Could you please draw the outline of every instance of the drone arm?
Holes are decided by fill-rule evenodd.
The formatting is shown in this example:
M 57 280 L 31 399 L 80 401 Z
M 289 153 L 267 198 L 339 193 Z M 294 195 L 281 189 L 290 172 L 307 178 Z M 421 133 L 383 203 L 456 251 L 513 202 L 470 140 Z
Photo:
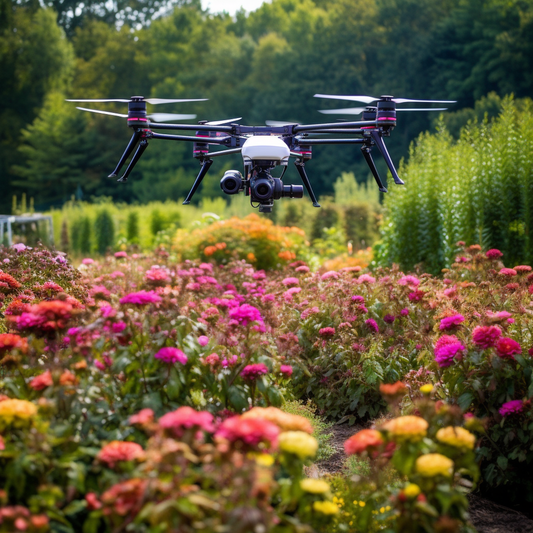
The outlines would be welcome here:
M 214 137 L 210 138 L 184 135 L 173 135 L 165 134 L 151 133 L 151 138 L 156 139 L 170 140 L 181 141 L 188 141 L 205 143 L 210 144 L 225 144 L 232 138 L 231 136 L 219 137 L 221 138 Z
M 118 177 L 117 176 L 125 162 L 130 155 L 138 141 L 141 135 L 141 131 L 137 129 L 133 134 L 125 150 L 116 167 L 112 173 L 107 177 L 112 178 Z
M 371 148 L 365 145 L 360 148 L 366 161 L 381 192 L 388 192 L 386 188 L 383 184 L 381 180 L 373 159 L 371 155 Z
M 233 126 L 213 125 L 201 124 L 197 125 L 187 124 L 168 124 L 162 123 L 150 122 L 149 125 L 151 129 L 158 129 L 181 130 L 201 131 L 231 133 L 233 132 Z
M 204 157 L 210 158 L 215 157 L 219 157 L 219 156 L 235 154 L 242 152 L 242 148 L 236 148 L 234 149 L 230 149 L 204 154 Z
M 148 145 L 148 140 L 144 137 L 140 142 L 138 147 L 127 168 L 123 176 L 122 176 L 116 181 L 121 182 L 125 182 L 136 164 L 142 155 Z
M 399 185 L 403 185 L 404 183 L 399 177 L 386 147 L 381 136 L 380 131 L 376 130 L 371 130 L 370 133 L 372 139 L 377 146 L 383 157 L 391 173 L 395 183 Z
M 194 194 L 198 188 L 213 162 L 211 159 L 204 159 L 200 170 L 198 175 L 195 180 L 192 187 L 182 205 L 188 205 Z
M 313 203 L 313 207 L 320 207 L 309 180 L 305 170 L 305 165 L 301 160 L 296 160 L 295 163 L 296 168 L 307 191 Z

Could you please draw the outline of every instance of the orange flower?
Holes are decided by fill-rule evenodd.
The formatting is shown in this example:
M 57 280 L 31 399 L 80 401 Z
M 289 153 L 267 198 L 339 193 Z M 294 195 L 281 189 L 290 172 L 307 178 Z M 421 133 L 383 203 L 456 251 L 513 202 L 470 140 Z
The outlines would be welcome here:
M 101 462 L 106 463 L 109 467 L 114 468 L 115 464 L 120 461 L 125 461 L 142 460 L 145 454 L 143 448 L 137 443 L 126 441 L 112 441 L 101 449 L 97 457 Z
M 60 385 L 76 385 L 79 381 L 77 377 L 69 371 L 65 370 L 61 375 L 59 381 Z
M 214 254 L 217 250 L 218 249 L 214 246 L 206 246 L 204 250 L 204 255 L 206 256 L 210 256 Z
M 278 257 L 286 261 L 294 260 L 296 258 L 296 254 L 294 252 L 287 250 L 278 253 Z
M 30 387 L 37 391 L 39 391 L 53 385 L 53 381 L 52 376 L 50 370 L 48 370 L 43 373 L 33 378 L 29 383 Z
M 386 384 L 384 383 L 380 385 L 380 391 L 383 396 L 391 397 L 395 397 L 402 396 L 407 392 L 407 388 L 405 384 L 400 381 L 395 382 L 397 383 L 391 384 Z
M 5 334 L 0 334 L 0 353 L 2 354 L 8 351 L 16 348 L 20 350 L 25 353 L 27 350 L 28 345 L 27 343 L 27 339 L 15 334 L 3 333 Z
M 383 437 L 379 431 L 372 429 L 365 429 L 360 431 L 348 439 L 344 444 L 345 451 L 347 455 L 361 454 L 370 451 L 380 446 L 384 443 Z

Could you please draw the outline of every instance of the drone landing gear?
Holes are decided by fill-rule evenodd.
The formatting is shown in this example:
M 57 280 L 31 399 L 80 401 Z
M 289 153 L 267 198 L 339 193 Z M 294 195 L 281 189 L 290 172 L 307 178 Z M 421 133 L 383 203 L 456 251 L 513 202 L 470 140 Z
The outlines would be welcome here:
M 384 185 L 381 180 L 373 159 L 371 155 L 371 147 L 364 144 L 361 148 L 364 157 L 368 165 L 379 188 L 379 191 L 384 193 L 388 192 L 386 187 Z
M 393 163 L 391 158 L 381 136 L 381 132 L 377 130 L 371 130 L 370 133 L 372 139 L 377 146 L 387 165 L 389 169 L 396 185 L 403 185 L 404 183 L 399 177 Z
M 107 177 L 112 178 L 116 178 L 120 170 L 131 153 L 139 140 L 141 136 L 141 132 L 137 129 L 132 136 L 125 150 L 116 167 L 112 173 Z
M 125 182 L 136 164 L 142 155 L 148 145 L 148 141 L 146 139 L 142 139 L 140 142 L 138 147 L 127 168 L 123 176 L 122 176 L 116 181 L 121 182 Z
M 308 177 L 305 170 L 305 163 L 296 159 L 295 164 L 296 168 L 305 187 L 313 203 L 313 207 L 320 207 L 320 204 L 319 204 L 312 188 Z
M 214 160 L 208 159 L 203 160 L 201 168 L 198 175 L 195 180 L 191 189 L 183 203 L 183 205 L 187 205 L 191 203 L 190 202 L 194 194 L 198 188 L 213 162 Z

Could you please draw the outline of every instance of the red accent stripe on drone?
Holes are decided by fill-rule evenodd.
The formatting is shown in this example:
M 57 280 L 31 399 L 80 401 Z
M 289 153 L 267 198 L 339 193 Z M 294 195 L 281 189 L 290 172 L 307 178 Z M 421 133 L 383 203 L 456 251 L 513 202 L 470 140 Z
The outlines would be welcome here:
M 128 118 L 127 121 L 141 121 L 148 122 L 148 119 L 140 118 Z
M 396 117 L 380 117 L 376 120 L 380 121 L 378 120 L 385 120 L 396 121 Z

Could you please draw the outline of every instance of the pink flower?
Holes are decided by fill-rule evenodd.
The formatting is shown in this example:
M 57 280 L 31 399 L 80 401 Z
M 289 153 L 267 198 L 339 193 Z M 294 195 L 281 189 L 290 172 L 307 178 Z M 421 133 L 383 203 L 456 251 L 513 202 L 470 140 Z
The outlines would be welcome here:
M 137 424 L 142 425 L 152 422 L 154 418 L 154 413 L 152 409 L 146 408 L 140 411 L 134 415 L 130 416 L 129 421 L 129 425 L 133 425 Z
M 314 314 L 319 313 L 319 308 L 315 306 L 314 307 L 308 308 L 303 311 L 300 316 L 301 320 L 303 320 L 307 319 L 310 315 Z
M 113 307 L 109 305 L 106 305 L 102 307 L 101 306 L 100 311 L 101 315 L 105 318 L 110 318 L 116 316 L 117 312 Z
M 515 413 L 519 413 L 523 411 L 525 406 L 523 400 L 513 400 L 503 404 L 499 410 L 500 415 L 504 417 Z
M 528 265 L 517 265 L 519 266 L 515 266 L 514 269 L 517 272 L 530 272 L 532 269 L 532 267 Z
M 131 461 L 144 458 L 144 449 L 138 443 L 127 441 L 112 441 L 101 449 L 97 456 L 100 461 L 107 464 L 110 468 L 114 468 L 117 462 L 124 461 Z
M 214 431 L 213 420 L 213 415 L 206 411 L 197 411 L 187 406 L 183 406 L 172 412 L 167 413 L 160 418 L 158 422 L 159 426 L 175 437 L 180 438 L 186 430 L 194 427 L 210 433 Z
M 292 375 L 293 371 L 293 369 L 291 365 L 281 365 L 280 367 L 280 371 L 285 377 L 289 377 Z
M 144 290 L 137 292 L 128 294 L 119 300 L 121 304 L 126 304 L 145 305 L 153 303 L 158 303 L 162 301 L 161 297 L 153 291 L 145 291 Z
M 413 292 L 409 293 L 408 297 L 410 301 L 418 301 L 422 300 L 425 295 L 425 292 L 420 290 L 416 290 Z
M 296 294 L 300 293 L 302 289 L 299 287 L 291 287 L 291 288 L 284 292 L 283 295 L 285 300 L 288 301 L 292 300 L 293 295 Z
M 220 358 L 218 354 L 217 353 L 213 353 L 205 357 L 205 364 L 207 364 L 211 366 L 217 366 L 220 362 Z
M 338 279 L 339 277 L 339 276 L 338 272 L 334 271 L 328 271 L 321 275 L 321 280 L 334 279 Z
M 440 367 L 443 368 L 451 366 L 454 357 L 466 349 L 455 335 L 444 335 L 439 338 L 435 345 L 435 360 Z
M 209 343 L 209 339 L 207 336 L 203 335 L 198 337 L 198 342 L 200 345 L 200 346 L 204 347 Z
M 268 368 L 265 364 L 261 363 L 251 364 L 244 367 L 240 374 L 243 379 L 253 381 L 257 379 L 262 375 L 266 374 L 269 372 Z
M 305 265 L 301 265 L 294 270 L 297 272 L 302 272 L 306 273 L 310 271 L 310 269 L 309 267 Z
M 385 323 L 390 324 L 391 324 L 395 321 L 395 317 L 394 315 L 386 314 L 383 319 Z
M 420 284 L 420 280 L 416 277 L 412 275 L 406 275 L 399 279 L 397 283 L 400 285 L 407 286 L 412 287 L 410 288 L 415 288 Z
M 375 283 L 376 279 L 368 274 L 362 274 L 358 279 L 357 281 L 359 284 L 366 283 L 372 284 Z
M 359 295 L 355 295 L 351 297 L 352 301 L 353 301 L 359 304 L 364 304 L 365 300 L 363 296 Z
M 259 310 L 255 307 L 249 304 L 244 304 L 230 310 L 229 315 L 230 318 L 236 320 L 241 324 L 245 326 L 250 322 L 256 321 L 262 323 L 263 321 Z
M 408 316 L 409 314 L 409 309 L 407 308 L 403 308 L 400 312 L 401 315 L 404 316 Z
M 514 340 L 510 338 L 506 337 L 502 337 L 497 341 L 496 346 L 496 351 L 498 356 L 503 359 L 514 359 L 514 354 L 520 354 L 522 350 L 520 344 Z
M 455 314 L 455 315 L 448 317 L 443 318 L 440 323 L 439 328 L 441 330 L 453 330 L 465 320 L 464 316 L 460 314 Z
M 127 258 L 128 256 L 126 252 L 124 251 L 119 251 L 114 254 L 115 258 Z
M 498 259 L 502 257 L 503 255 L 503 253 L 497 249 L 490 249 L 485 254 L 487 258 L 492 259 Z
M 91 258 L 85 258 L 82 260 L 82 264 L 87 265 L 93 264 L 94 262 L 95 261 Z
M 233 443 L 239 443 L 245 447 L 250 447 L 255 448 L 261 444 L 265 445 L 269 449 L 273 449 L 277 448 L 278 438 L 280 431 L 277 425 L 269 421 L 258 418 L 243 418 L 236 416 L 224 420 L 216 432 L 215 437 L 225 439 Z
M 299 279 L 295 277 L 288 277 L 284 279 L 283 278 L 282 282 L 285 286 L 294 285 L 298 285 L 299 283 Z
M 50 369 L 45 371 L 45 372 L 35 377 L 31 380 L 29 384 L 32 389 L 39 391 L 44 389 L 52 385 L 53 385 L 53 381 Z
M 500 268 L 499 274 L 505 276 L 515 276 L 517 275 L 517 271 L 511 268 L 502 268 L 501 270 Z
M 511 317 L 511 313 L 504 311 L 493 312 L 487 309 L 486 314 L 488 318 L 491 322 L 499 322 Z
M 478 326 L 473 330 L 472 337 L 473 341 L 475 345 L 483 349 L 487 349 L 495 346 L 496 342 L 501 336 L 502 332 L 499 326 Z
M 120 333 L 126 328 L 126 324 L 124 322 L 120 321 L 119 322 L 113 323 L 112 326 L 112 332 L 116 334 Z
M 324 327 L 326 328 L 321 328 L 319 331 L 319 335 L 323 337 L 331 337 L 335 335 L 335 328 L 331 327 Z
M 160 360 L 166 363 L 172 364 L 178 362 L 182 364 L 187 364 L 187 357 L 182 350 L 172 347 L 164 347 L 159 350 L 154 356 L 155 358 Z
M 370 330 L 376 333 L 379 333 L 379 328 L 377 323 L 374 319 L 370 318 L 370 319 L 365 320 L 365 323 Z

